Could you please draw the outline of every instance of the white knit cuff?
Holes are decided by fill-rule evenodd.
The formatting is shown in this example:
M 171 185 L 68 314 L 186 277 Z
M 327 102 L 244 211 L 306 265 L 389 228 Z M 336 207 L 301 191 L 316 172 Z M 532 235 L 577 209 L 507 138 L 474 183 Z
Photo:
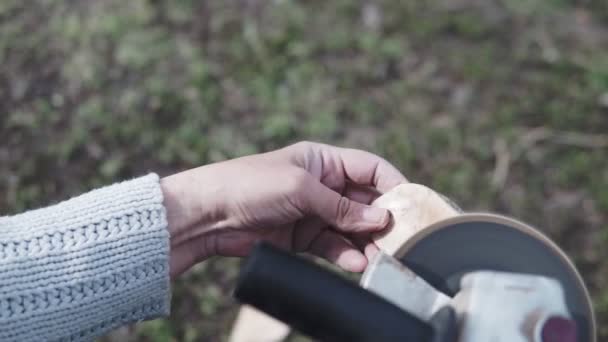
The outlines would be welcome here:
M 159 178 L 155 173 L 143 177 L 98 189 L 53 206 L 10 217 L 0 217 L 0 341 L 89 340 L 121 325 L 166 315 L 170 312 L 169 257 L 169 235 Z

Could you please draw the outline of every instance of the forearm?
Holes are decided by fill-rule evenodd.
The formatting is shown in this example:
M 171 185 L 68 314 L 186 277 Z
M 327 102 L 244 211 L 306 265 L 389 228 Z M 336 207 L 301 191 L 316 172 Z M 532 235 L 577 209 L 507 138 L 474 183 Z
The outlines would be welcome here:
M 0 341 L 49 340 L 64 339 L 89 340 L 121 325 L 168 314 L 170 293 L 169 282 L 169 235 L 161 188 L 156 174 L 96 190 L 57 205 L 10 217 L 0 217 Z

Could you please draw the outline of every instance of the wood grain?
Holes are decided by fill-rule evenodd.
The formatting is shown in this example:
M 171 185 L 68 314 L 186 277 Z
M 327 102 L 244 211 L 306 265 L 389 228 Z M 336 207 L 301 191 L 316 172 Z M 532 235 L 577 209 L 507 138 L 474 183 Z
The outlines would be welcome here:
M 392 221 L 387 229 L 373 237 L 374 241 L 379 248 L 389 255 L 393 255 L 409 238 L 422 229 L 436 222 L 458 215 L 460 211 L 443 197 L 434 191 L 427 187 L 419 184 L 409 183 L 402 184 L 394 188 L 374 201 L 372 205 L 388 209 L 392 215 Z

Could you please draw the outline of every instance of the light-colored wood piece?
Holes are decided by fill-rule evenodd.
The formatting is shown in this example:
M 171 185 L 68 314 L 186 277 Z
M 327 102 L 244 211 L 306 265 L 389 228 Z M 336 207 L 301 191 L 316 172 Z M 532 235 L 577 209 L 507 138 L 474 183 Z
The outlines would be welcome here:
M 436 222 L 459 214 L 458 209 L 454 207 L 441 196 L 426 186 L 412 183 L 404 183 L 394 188 L 374 201 L 372 205 L 388 209 L 392 214 L 393 220 L 387 230 L 373 237 L 376 244 L 382 250 L 388 254 L 392 255 L 413 235 L 420 230 Z M 290 332 L 289 326 L 249 306 L 244 305 L 240 310 L 232 331 L 230 342 L 276 342 L 284 340 Z
M 375 235 L 373 238 L 376 245 L 387 254 L 392 255 L 414 234 L 436 222 L 455 216 L 459 214 L 459 210 L 446 201 L 446 199 L 429 188 L 420 184 L 409 183 L 402 184 L 394 188 L 374 201 L 371 205 L 387 209 L 391 212 L 393 219 L 390 226 L 386 230 Z
M 248 305 L 243 305 L 240 309 L 229 339 L 230 342 L 277 342 L 282 341 L 290 334 L 290 327 L 282 322 Z

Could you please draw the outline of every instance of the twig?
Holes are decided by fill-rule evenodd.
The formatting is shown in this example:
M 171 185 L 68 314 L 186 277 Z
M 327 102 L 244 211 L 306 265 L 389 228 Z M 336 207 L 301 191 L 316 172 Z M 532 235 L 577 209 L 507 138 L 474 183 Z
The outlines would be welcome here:
M 536 127 L 538 128 L 527 129 L 513 146 L 509 147 L 504 139 L 500 139 L 496 140 L 493 147 L 496 161 L 491 181 L 492 186 L 496 189 L 504 187 L 508 176 L 511 162 L 519 159 L 521 155 L 532 149 L 538 144 L 544 141 L 550 143 L 581 148 L 597 149 L 608 148 L 608 134 L 591 134 L 569 131 L 562 131 L 554 130 L 544 127 Z
M 602 148 L 608 148 L 608 134 L 599 134 L 583 133 L 571 131 L 558 131 L 543 127 L 539 127 L 537 128 L 529 129 L 522 135 L 512 152 L 514 159 L 517 159 L 523 152 L 532 148 L 537 144 L 543 141 L 561 145 L 583 148 L 597 149 Z
M 606 148 L 608 147 L 608 135 L 602 134 L 587 134 L 576 132 L 555 132 L 551 140 L 557 144 L 579 147 L 582 148 L 589 148 L 593 149 Z
M 496 189 L 501 189 L 504 185 L 508 176 L 509 171 L 511 162 L 511 153 L 504 139 L 499 139 L 494 142 L 494 148 L 493 146 L 496 161 L 494 170 L 493 175 L 491 181 L 492 186 Z

